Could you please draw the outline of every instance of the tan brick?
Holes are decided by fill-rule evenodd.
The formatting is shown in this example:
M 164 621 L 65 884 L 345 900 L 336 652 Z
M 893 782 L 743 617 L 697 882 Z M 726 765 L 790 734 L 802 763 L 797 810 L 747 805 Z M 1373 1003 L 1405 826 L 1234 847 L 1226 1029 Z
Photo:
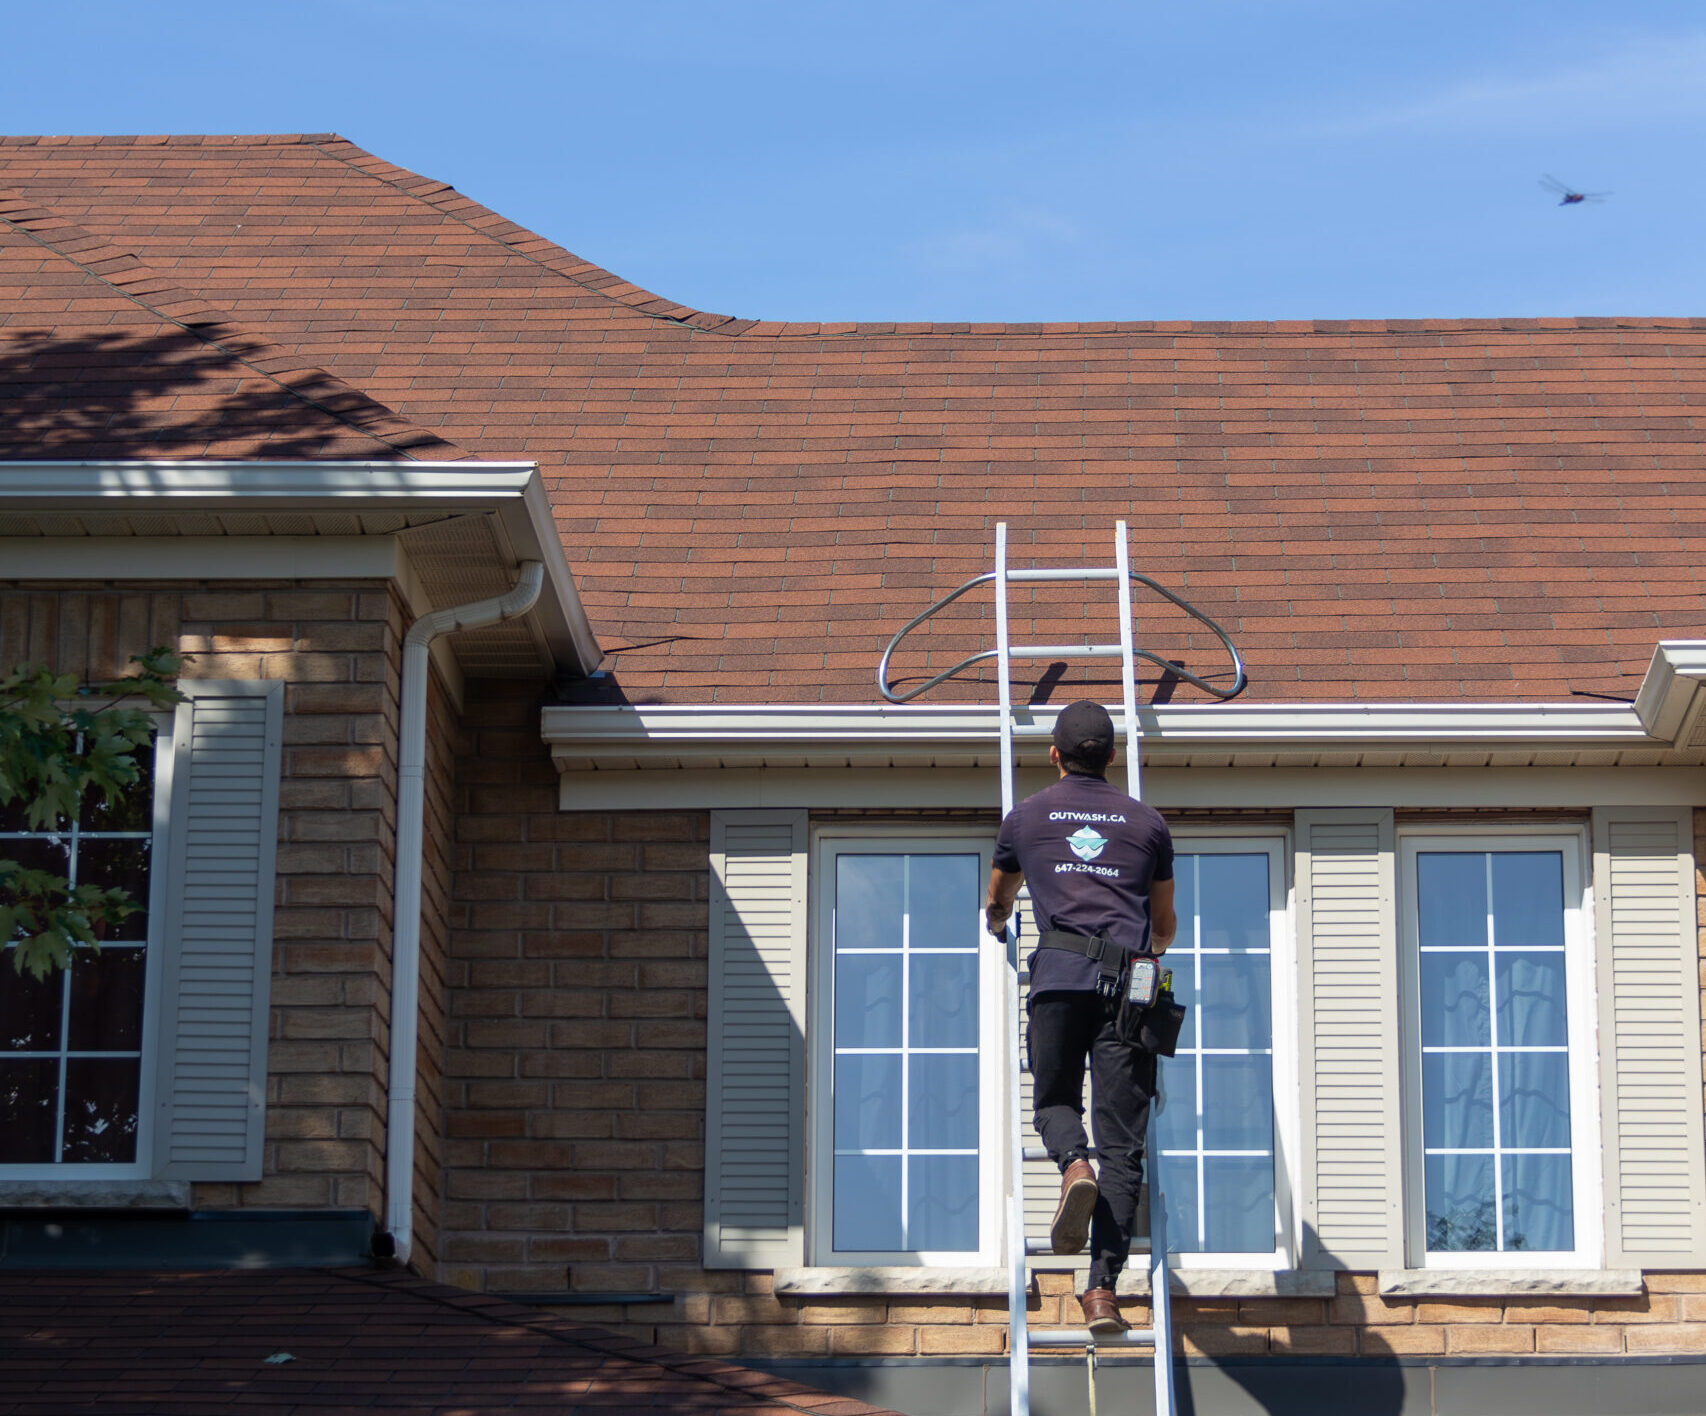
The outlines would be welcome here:
M 998 1326 L 927 1326 L 917 1329 L 918 1351 L 925 1354 L 955 1354 L 974 1355 L 998 1353 L 1005 1349 L 1005 1330 Z
M 1523 1324 L 1491 1324 L 1453 1323 L 1446 1328 L 1447 1351 L 1452 1354 L 1508 1354 L 1533 1352 L 1535 1343 L 1534 1327 Z
M 933 1302 L 891 1301 L 888 1306 L 888 1319 L 892 1324 L 909 1326 L 971 1324 L 973 1320 L 973 1311 L 969 1305 L 949 1302 Z
M 742 1355 L 763 1356 L 828 1355 L 830 1334 L 834 1332 L 860 1330 L 853 1328 L 843 1329 L 820 1326 L 796 1326 L 744 1326 L 739 1329 Z
M 1281 1352 L 1322 1355 L 1355 1355 L 1357 1348 L 1357 1332 L 1347 1328 L 1315 1325 L 1298 1327 L 1280 1326 L 1272 1328 L 1269 1333 L 1270 1350 L 1276 1353 Z
M 1653 1323 L 1675 1323 L 1681 1319 L 1681 1301 L 1676 1295 L 1651 1293 L 1638 1297 L 1596 1299 L 1592 1305 L 1593 1322 L 1638 1325 Z
M 1447 1328 L 1440 1326 L 1402 1325 L 1389 1325 L 1359 1330 L 1357 1334 L 1360 1354 L 1369 1356 L 1390 1355 L 1437 1355 L 1445 1353 Z
M 1560 1326 L 1537 1326 L 1536 1331 L 1536 1352 L 1544 1354 L 1620 1354 L 1624 1352 L 1623 1330 L 1619 1328 L 1576 1324 Z
M 796 1324 L 800 1318 L 799 1306 L 785 1305 L 773 1296 L 751 1295 L 736 1297 L 716 1297 L 712 1304 L 712 1321 L 719 1324 Z
M 1655 1294 L 1706 1294 L 1706 1272 L 1691 1273 L 1647 1271 L 1642 1275 L 1648 1291 Z
M 1647 1354 L 1679 1354 L 1698 1355 L 1706 1350 L 1706 1323 L 1672 1323 L 1628 1328 L 1624 1332 L 1626 1350 L 1630 1355 Z
M 836 1324 L 865 1324 L 882 1323 L 888 1320 L 888 1306 L 882 1301 L 849 1299 L 840 1301 L 800 1303 L 797 1310 L 798 1321 L 805 1323 Z
M 1417 1305 L 1416 1322 L 1426 1324 L 1453 1324 L 1457 1323 L 1476 1324 L 1499 1323 L 1503 1318 L 1503 1299 L 1491 1298 L 1484 1300 L 1462 1300 L 1454 1302 L 1422 1302 Z
M 887 1355 L 913 1355 L 916 1350 L 916 1335 L 913 1327 L 893 1325 L 847 1325 L 828 1329 L 831 1354 L 839 1356 Z
M 1176 1329 L 1175 1348 L 1188 1356 L 1222 1356 L 1260 1354 L 1268 1351 L 1267 1332 L 1266 1328 L 1249 1328 L 1212 1326 L 1194 1327 Z
M 1401 1299 L 1392 1303 L 1373 1293 L 1356 1293 L 1352 1292 L 1330 1299 L 1326 1305 L 1328 1321 L 1334 1324 L 1359 1325 L 1413 1324 L 1416 1320 L 1416 1305 L 1414 1301 Z

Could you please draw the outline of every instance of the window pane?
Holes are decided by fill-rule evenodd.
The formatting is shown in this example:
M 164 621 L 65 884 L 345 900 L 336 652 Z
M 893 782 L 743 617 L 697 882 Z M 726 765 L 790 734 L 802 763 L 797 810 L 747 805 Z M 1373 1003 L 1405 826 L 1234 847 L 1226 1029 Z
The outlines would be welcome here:
M 1503 1157 L 1505 1249 L 1543 1252 L 1574 1249 L 1571 1163 L 1570 1156 L 1544 1155 L 1513 1155 Z
M 1162 1150 L 1178 1149 L 1195 1151 L 1198 1144 L 1198 1122 L 1194 1058 L 1164 1060 L 1159 1065 L 1160 1093 L 1164 1103 L 1156 1113 L 1157 1143 Z
M 900 1193 L 901 1156 L 837 1156 L 834 1163 L 833 1247 L 841 1251 L 881 1250 L 894 1251 L 903 1248 Z
M 901 986 L 903 967 L 902 954 L 839 954 L 835 961 L 835 1047 L 900 1047 L 902 1040 Z
M 1425 1053 L 1422 1058 L 1423 1134 L 1425 1147 L 1491 1148 L 1493 1140 L 1490 1053 L 1470 1053 Z
M 1499 1043 L 1506 1046 L 1564 1046 L 1567 1042 L 1565 955 L 1561 952 L 1524 953 L 1499 950 L 1494 955 Z
M 899 1054 L 842 1054 L 835 1057 L 833 1109 L 834 1119 L 834 1145 L 836 1149 L 897 1148 L 901 1145 L 901 1086 L 902 1060 Z
M 1179 939 L 1180 944 L 1192 941 L 1192 923 L 1197 913 L 1197 889 L 1198 863 L 1202 857 L 1194 855 L 1176 855 L 1175 866 L 1175 911 L 1180 922 Z
M 912 1046 L 976 1047 L 978 1035 L 978 956 L 972 953 L 947 955 L 914 953 L 910 960 L 909 995 L 909 1039 Z
M 912 1250 L 949 1251 L 975 1251 L 978 1246 L 978 1168 L 976 1156 L 913 1156 L 908 1159 L 908 1197 L 909 1205 L 907 1247 Z
M 1269 898 L 1267 854 L 1243 855 L 1203 854 L 1198 856 L 1202 948 L 1267 949 L 1270 943 L 1268 912 Z
M 975 952 L 978 948 L 982 896 L 977 878 L 979 858 L 974 855 L 916 855 L 909 857 L 910 943 L 913 948 L 962 948 Z
M 1201 1030 L 1204 1048 L 1248 1048 L 1267 1049 L 1271 1044 L 1271 1007 L 1269 997 L 1269 955 L 1240 953 L 1229 955 L 1206 955 L 1202 957 Z
M 70 1162 L 93 1163 L 128 1163 L 135 1159 L 137 1132 L 140 1061 L 135 1059 L 72 1059 L 67 1062 L 63 1160 Z
M 139 947 L 109 946 L 98 951 L 82 947 L 74 952 L 71 981 L 69 1050 L 76 1051 L 115 1051 L 140 1050 L 146 953 Z
M 911 1147 L 931 1149 L 976 1149 L 978 1142 L 978 1060 L 975 1054 L 945 1054 L 913 1053 L 909 1058 L 908 1115 L 908 1143 Z
M 1484 1155 L 1466 1156 L 1426 1156 L 1424 1169 L 1427 1204 L 1427 1249 L 1436 1252 L 1491 1251 L 1498 1247 L 1494 1197 L 1492 1157 Z
M 1562 855 L 1556 852 L 1499 852 L 1492 853 L 1494 936 L 1497 946 L 1563 946 L 1564 940 Z
M 1499 1056 L 1500 1138 L 1502 1148 L 1567 1148 L 1570 1144 L 1568 1054 L 1560 1053 L 1504 1053 Z
M 1204 1159 L 1204 1175 L 1206 1232 L 1202 1248 L 1210 1252 L 1271 1252 L 1277 1246 L 1273 1164 L 1271 1157 L 1225 1157 L 1209 1156 Z
M 16 969 L 13 951 L 0 951 L 0 1051 L 56 1051 L 59 1046 L 62 1011 L 63 976 L 57 969 L 41 981 Z
M 1162 969 L 1172 973 L 1172 987 L 1175 1000 L 1186 1007 L 1187 1011 L 1176 1046 L 1178 1053 L 1198 1047 L 1200 1006 L 1201 1000 L 1196 982 L 1197 957 L 1192 951 L 1176 948 L 1169 950 L 1162 962 Z M 1181 934 L 1189 928 L 1189 917 L 1181 914 Z
M 1419 924 L 1420 944 L 1425 945 L 1484 945 L 1487 941 L 1486 859 L 1484 853 L 1428 852 L 1417 855 Z
M 1273 1143 L 1271 1064 L 1267 1055 L 1244 1056 L 1202 1056 L 1202 1128 L 1206 1150 L 1270 1150 Z
M 82 829 L 97 831 L 149 832 L 152 828 L 152 797 L 154 756 L 153 745 L 149 744 L 137 751 L 136 760 L 139 771 L 139 781 L 124 789 L 111 803 L 101 800 L 99 792 L 86 792 L 81 803 L 79 818 Z
M 38 1164 L 53 1162 L 59 1063 L 55 1060 L 0 1060 L 0 1164 Z
M 1203 1252 L 1206 1246 L 1201 1237 L 1199 1195 L 1199 1159 L 1196 1154 L 1182 1156 L 1164 1156 L 1161 1162 L 1161 1172 L 1167 1228 L 1167 1243 L 1173 1252 Z
M 1487 955 L 1452 952 L 1424 952 L 1420 959 L 1421 1009 L 1421 1038 L 1424 1046 L 1486 1046 L 1490 1042 Z
M 896 855 L 841 855 L 837 859 L 834 933 L 836 950 L 860 948 L 900 949 L 903 941 L 904 857 Z
M 94 838 L 81 840 L 78 849 L 78 883 L 94 885 L 108 889 L 123 889 L 137 908 L 101 937 L 103 941 L 146 941 L 148 930 L 148 888 L 149 844 L 147 840 Z

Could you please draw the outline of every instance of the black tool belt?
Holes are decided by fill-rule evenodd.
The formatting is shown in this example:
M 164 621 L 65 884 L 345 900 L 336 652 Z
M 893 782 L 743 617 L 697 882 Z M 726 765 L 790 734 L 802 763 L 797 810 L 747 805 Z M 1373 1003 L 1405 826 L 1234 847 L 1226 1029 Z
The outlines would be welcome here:
M 1120 978 L 1129 956 L 1125 949 L 1108 938 L 1105 933 L 1087 936 L 1050 928 L 1042 933 L 1039 940 L 1039 947 L 1059 949 L 1085 956 L 1100 965 L 1095 992 L 1107 999 L 1116 999 L 1120 993 Z
M 1135 956 L 1103 935 L 1085 936 L 1053 929 L 1042 932 L 1039 947 L 1062 949 L 1097 961 L 1100 970 L 1095 993 L 1116 1006 L 1115 1033 L 1120 1041 L 1139 1050 L 1168 1057 L 1173 1056 L 1186 1012 L 1185 1006 L 1177 1003 L 1169 987 L 1163 986 L 1151 995 L 1151 1001 L 1141 1003 L 1129 996 L 1126 986 L 1127 970 Z M 1153 961 L 1150 966 L 1150 984 L 1155 985 Z

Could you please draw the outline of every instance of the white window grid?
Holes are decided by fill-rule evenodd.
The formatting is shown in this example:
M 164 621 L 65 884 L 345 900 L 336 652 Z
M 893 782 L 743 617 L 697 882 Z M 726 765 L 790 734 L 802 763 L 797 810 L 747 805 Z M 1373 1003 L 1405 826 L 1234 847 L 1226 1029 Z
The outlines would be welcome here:
M 1164 957 L 1162 967 L 1176 968 L 1187 959 L 1193 971 L 1193 999 L 1203 996 L 1202 959 L 1237 954 L 1265 957 L 1269 963 L 1270 1045 L 1265 1048 L 1214 1048 L 1202 1046 L 1201 1015 L 1196 1019 L 1195 1044 L 1179 1047 L 1174 1058 L 1160 1063 L 1163 1097 L 1167 1070 L 1187 1064 L 1193 1068 L 1197 1143 L 1192 1147 L 1163 1146 L 1160 1159 L 1191 1162 L 1196 1188 L 1197 1244 L 1206 1243 L 1206 1161 L 1217 1158 L 1269 1159 L 1273 1163 L 1276 1243 L 1273 1250 L 1239 1253 L 1198 1250 L 1173 1254 L 1174 1267 L 1212 1267 L 1234 1261 L 1279 1267 L 1287 1262 L 1291 1247 L 1290 1190 L 1280 1151 L 1287 1118 L 1281 1099 L 1296 1089 L 1284 1087 L 1281 1071 L 1291 1060 L 1281 1048 L 1289 1035 L 1280 1025 L 1286 1015 L 1287 972 L 1275 964 L 1289 935 L 1284 842 L 1270 837 L 1198 836 L 1182 832 L 1175 837 L 1176 868 L 1198 869 L 1200 857 L 1211 854 L 1264 856 L 1268 882 L 1268 946 L 1243 950 L 1202 944 L 1200 890 L 1192 890 L 1199 907 L 1190 920 L 1191 941 L 1182 939 L 1187 921 L 1180 919 L 1180 935 Z M 1204 1058 L 1212 1056 L 1268 1056 L 1275 1132 L 1267 1149 L 1212 1148 L 1206 1145 L 1203 1124 Z
M 979 888 L 989 872 L 991 849 L 986 839 L 912 829 L 900 834 L 893 827 L 851 827 L 819 831 L 812 885 L 816 894 L 813 1028 L 818 1041 L 811 1108 L 818 1118 L 813 1130 L 812 1203 L 811 1231 L 816 1262 L 898 1265 L 959 1265 L 995 1263 L 1000 1202 L 992 1182 L 1001 1173 L 992 1152 L 992 1137 L 997 1136 L 1000 1083 L 993 1067 L 997 1051 L 988 1041 L 1002 1035 L 997 947 L 981 931 L 981 894 L 967 904 L 978 923 L 978 1047 L 935 1047 L 911 1045 L 910 961 L 915 955 L 964 955 L 973 951 L 910 944 L 910 899 L 903 900 L 903 938 L 900 948 L 835 948 L 834 926 L 835 862 L 840 854 L 974 857 Z M 833 1158 L 842 1155 L 900 1156 L 903 1245 L 909 1210 L 909 1156 L 969 1156 L 978 1158 L 978 1250 L 932 1251 L 904 1248 L 893 1251 L 835 1250 L 833 1230 Z M 978 1059 L 978 1144 L 975 1149 L 910 1146 L 910 1104 L 906 1058 L 928 1055 L 975 1055 Z M 833 1089 L 835 1058 L 840 1055 L 902 1056 L 900 1147 L 837 1147 L 834 1142 Z M 900 1048 L 841 1047 L 834 1036 L 835 961 L 838 952 L 843 957 L 867 954 L 902 956 Z M 911 863 L 903 878 L 910 889 Z
M 57 1061 L 53 1159 L 44 1163 L 0 1164 L 0 1179 L 71 1178 L 100 1179 L 132 1177 L 147 1171 L 155 1084 L 151 1064 L 159 983 L 158 937 L 163 898 L 164 858 L 161 851 L 170 790 L 170 717 L 162 715 L 153 748 L 151 830 L 107 831 L 85 828 L 75 817 L 65 830 L 0 831 L 0 856 L 6 855 L 8 842 L 47 841 L 66 847 L 66 878 L 73 889 L 78 885 L 82 843 L 97 840 L 139 840 L 148 843 L 147 936 L 103 942 L 102 949 L 127 949 L 141 952 L 144 962 L 142 1013 L 139 1046 L 129 1051 L 71 1048 L 71 966 L 55 972 L 60 990 L 59 1045 L 56 1050 L 0 1051 L 0 1061 Z M 126 1162 L 79 1162 L 63 1160 L 68 1066 L 73 1060 L 137 1060 L 139 1069 L 137 1134 L 133 1160 Z M 14 971 L 15 942 L 0 943 L 0 969 Z M 74 945 L 74 955 L 88 950 L 87 945 Z
M 1592 914 L 1581 880 L 1585 840 L 1579 827 L 1542 834 L 1484 832 L 1459 837 L 1404 835 L 1401 842 L 1405 966 L 1407 1044 L 1404 1069 L 1408 1122 L 1408 1246 L 1414 1263 L 1437 1268 L 1485 1267 L 1590 1266 L 1597 1264 L 1601 1243 L 1592 1218 L 1600 1213 L 1597 1133 L 1591 1121 L 1597 1101 L 1589 1019 L 1593 992 L 1590 925 Z M 1561 856 L 1565 941 L 1555 946 L 1520 945 L 1521 952 L 1562 954 L 1565 958 L 1566 1041 L 1564 1045 L 1500 1045 L 1497 1039 L 1496 929 L 1492 909 L 1492 855 L 1501 852 L 1555 853 Z M 1522 1155 L 1568 1155 L 1572 1162 L 1573 1251 L 1505 1249 L 1502 1157 Z M 1438 1251 L 1427 1249 L 1425 1156 L 1468 1155 L 1492 1157 L 1497 1248 L 1490 1250 Z M 1493 1147 L 1428 1147 L 1422 1138 L 1422 1055 L 1477 1053 L 1490 1056 Z M 1568 1059 L 1570 1147 L 1511 1147 L 1502 1145 L 1498 1057 L 1519 1053 L 1563 1053 Z M 1488 1045 L 1425 1045 L 1421 1043 L 1420 966 L 1422 954 L 1472 953 L 1487 958 L 1489 988 Z M 1422 946 L 1419 934 L 1418 856 L 1435 853 L 1486 855 L 1488 912 L 1485 943 Z

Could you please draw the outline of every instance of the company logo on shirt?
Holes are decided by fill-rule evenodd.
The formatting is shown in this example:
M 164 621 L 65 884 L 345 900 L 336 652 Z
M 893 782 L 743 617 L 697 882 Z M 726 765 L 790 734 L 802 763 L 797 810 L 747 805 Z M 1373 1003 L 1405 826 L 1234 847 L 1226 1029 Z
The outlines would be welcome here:
M 1079 859 L 1087 862 L 1095 860 L 1102 852 L 1108 843 L 1107 839 L 1091 827 L 1085 826 L 1066 838 L 1068 844 Z

